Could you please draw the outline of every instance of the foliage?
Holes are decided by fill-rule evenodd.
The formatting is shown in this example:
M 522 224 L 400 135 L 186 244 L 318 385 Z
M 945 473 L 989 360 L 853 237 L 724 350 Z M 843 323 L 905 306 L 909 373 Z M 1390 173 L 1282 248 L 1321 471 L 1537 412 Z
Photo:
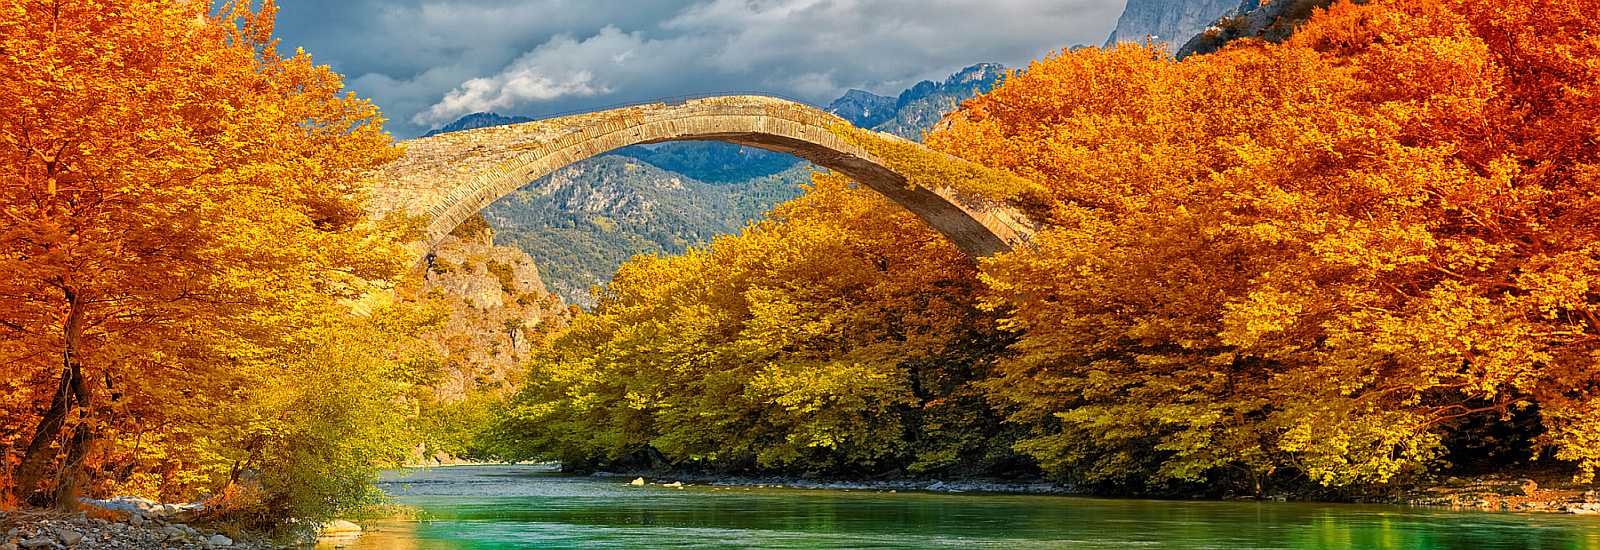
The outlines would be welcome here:
M 919 422 L 924 409 L 940 412 L 939 400 L 968 389 L 984 368 L 984 362 L 966 362 L 958 344 L 995 337 L 971 327 L 986 325 L 974 305 L 975 266 L 909 213 L 837 176 L 819 174 L 810 193 L 777 209 L 769 220 L 676 257 L 640 256 L 622 267 L 592 313 L 580 316 L 550 350 L 533 360 L 528 384 L 512 402 L 497 434 L 502 448 L 511 456 L 553 458 L 576 468 L 649 456 L 675 465 L 735 469 L 755 468 L 838 473 L 889 471 L 912 463 L 923 452 L 943 452 L 947 458 L 968 450 L 934 424 Z M 909 445 L 903 433 L 929 432 L 928 446 Z M 928 461 L 929 468 L 949 465 L 949 458 Z M 958 419 L 949 419 L 948 428 L 970 427 Z M 939 386 L 927 380 L 939 368 Z
M 1065 51 L 1038 62 L 972 102 L 927 139 L 932 147 L 988 166 L 974 171 L 843 125 L 837 132 L 886 160 L 917 186 L 947 187 L 1022 204 L 1050 225 L 1030 247 L 985 260 L 977 288 L 946 246 L 900 212 L 832 177 L 761 224 L 680 257 L 635 259 L 623 268 L 596 308 L 533 364 L 533 384 L 514 401 L 497 435 L 513 451 L 586 464 L 641 455 L 678 465 L 718 464 L 819 471 L 945 468 L 986 458 L 1003 461 L 1009 444 L 1055 476 L 1137 490 L 1201 483 L 1259 492 L 1274 482 L 1306 480 L 1337 488 L 1401 483 L 1440 469 L 1487 437 L 1523 447 L 1486 449 L 1503 460 L 1556 460 L 1588 481 L 1600 463 L 1600 233 L 1600 31 L 1595 0 L 1551 0 L 1513 5 L 1478 0 L 1336 3 L 1282 41 L 1247 40 L 1178 62 L 1145 45 Z M 975 291 L 990 314 L 969 313 Z M 987 331 L 993 319 L 1014 341 Z
M 841 123 L 830 128 L 831 132 L 877 157 L 885 166 L 906 178 L 909 186 L 931 189 L 949 188 L 991 201 L 1014 204 L 1029 214 L 1042 216 L 1050 201 L 1042 186 L 1035 182 L 1004 171 L 968 162 L 963 162 L 942 152 L 929 150 L 906 141 Z
M 271 39 L 273 4 L 143 1 L 97 3 L 8 0 L 0 6 L 0 183 L 0 207 L 6 219 L 0 236 L 0 404 L 0 480 L 15 480 L 6 492 L 38 503 L 69 502 L 77 490 L 179 499 L 236 493 L 239 485 L 257 486 L 272 512 L 324 517 L 363 494 L 354 489 L 388 458 L 399 426 L 387 420 L 407 365 L 399 360 L 407 340 L 377 334 L 410 314 L 386 311 L 364 321 L 351 321 L 349 304 L 405 267 L 400 246 L 415 225 L 392 219 L 370 224 L 359 194 L 359 173 L 396 157 L 375 106 L 344 91 L 339 76 L 301 52 L 280 57 Z
M 1600 466 L 1600 293 L 1592 283 L 1600 279 L 1600 161 L 1600 34 L 1593 0 L 1556 0 L 1511 4 L 1481 0 L 1336 3 L 1280 45 L 1245 40 L 1214 54 L 1174 61 L 1145 46 L 1074 50 L 1042 60 L 966 106 L 965 115 L 928 141 L 937 148 L 1021 175 L 1046 187 L 1056 202 L 1036 246 L 986 262 L 987 302 L 1021 338 L 988 388 L 1014 421 L 1033 430 L 1019 446 L 1051 472 L 1080 479 L 1130 482 L 1302 475 L 1332 486 L 1388 483 L 1439 465 L 1448 436 L 1465 426 L 1536 412 L 1542 432 L 1530 456 L 1575 462 L 1585 480 Z
M 257 528 L 279 528 L 285 518 L 300 518 L 302 528 L 381 501 L 381 495 L 373 486 L 378 468 L 399 466 L 424 427 L 410 425 L 414 400 L 410 395 L 438 368 L 432 355 L 415 338 L 396 339 L 396 335 L 414 334 L 438 321 L 438 310 L 406 305 L 390 305 L 364 317 L 344 316 L 330 325 L 306 327 L 303 342 L 283 350 L 269 371 L 256 375 L 254 391 L 261 397 L 240 399 L 235 406 L 221 405 L 212 412 L 223 411 L 210 424 L 216 434 L 207 442 L 222 461 L 197 467 L 227 466 L 234 478 L 208 479 L 202 488 L 240 482 L 258 487 L 263 496 L 259 501 L 234 503 L 224 511 L 234 519 L 250 519 Z

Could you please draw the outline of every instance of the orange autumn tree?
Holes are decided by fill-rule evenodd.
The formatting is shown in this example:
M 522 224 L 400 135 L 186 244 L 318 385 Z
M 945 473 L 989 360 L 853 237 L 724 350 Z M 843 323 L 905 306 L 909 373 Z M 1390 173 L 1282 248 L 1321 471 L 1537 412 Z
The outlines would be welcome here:
M 343 91 L 340 77 L 302 53 L 280 57 L 271 38 L 273 4 L 228 3 L 211 11 L 210 3 L 149 0 L 86 2 L 0 1 L 0 126 L 0 352 L 1 486 L 10 476 L 13 493 L 41 505 L 69 498 L 86 467 L 122 451 L 129 469 L 161 428 L 197 441 L 207 439 L 208 404 L 248 399 L 274 351 L 304 346 L 307 336 L 296 330 L 343 315 L 334 298 L 360 292 L 365 280 L 392 277 L 400 268 L 391 239 L 368 228 L 355 181 L 359 172 L 394 157 L 375 106 Z
M 992 455 L 988 439 L 1002 435 L 971 381 L 982 378 L 995 342 L 992 320 L 976 308 L 976 266 L 948 241 L 907 210 L 837 174 L 818 174 L 805 195 L 776 207 L 768 219 L 675 257 L 641 256 L 628 261 L 605 288 L 594 311 L 577 316 L 568 331 L 531 360 L 527 383 L 507 408 L 492 442 L 509 458 L 554 459 L 575 470 L 663 462 L 681 467 L 842 474 L 980 469 L 1009 458 L 1008 451 Z
M 985 264 L 991 302 L 1023 336 L 990 388 L 992 397 L 1033 434 L 1018 446 L 1055 474 L 1099 481 L 1235 480 L 1261 491 L 1262 481 L 1295 473 L 1328 485 L 1384 483 L 1475 452 L 1470 431 L 1530 418 L 1539 428 L 1522 432 L 1524 456 L 1569 461 L 1588 480 L 1600 463 L 1600 166 L 1600 0 L 1418 0 L 1335 4 L 1281 45 L 1247 41 L 1178 63 L 1139 45 L 1065 52 L 1039 62 L 968 105 L 949 130 L 929 137 L 933 147 L 1025 176 L 1047 187 L 1057 202 L 1035 248 L 1005 255 Z

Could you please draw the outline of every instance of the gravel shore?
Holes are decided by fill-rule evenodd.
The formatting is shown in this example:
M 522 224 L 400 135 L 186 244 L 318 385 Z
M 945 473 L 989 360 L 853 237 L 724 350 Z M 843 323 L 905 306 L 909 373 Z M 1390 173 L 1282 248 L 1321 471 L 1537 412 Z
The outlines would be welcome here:
M 57 512 L 23 510 L 0 514 L 0 550 L 47 550 L 70 549 L 123 550 L 274 550 L 280 547 L 262 541 L 236 540 L 232 536 L 202 527 L 197 528 L 170 518 L 148 517 L 135 513 L 120 521 L 90 517 L 84 512 L 69 514 Z

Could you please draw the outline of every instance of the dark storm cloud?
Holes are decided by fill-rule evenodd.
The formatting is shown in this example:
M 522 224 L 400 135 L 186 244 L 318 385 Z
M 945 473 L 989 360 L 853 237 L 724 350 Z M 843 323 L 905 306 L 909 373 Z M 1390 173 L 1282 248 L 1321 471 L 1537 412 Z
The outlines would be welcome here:
M 280 0 L 279 31 L 287 48 L 302 47 L 347 76 L 350 88 L 379 102 L 397 133 L 408 137 L 476 110 L 535 115 L 673 95 L 730 91 L 765 91 L 822 103 L 853 86 L 890 94 L 920 79 L 940 77 L 971 63 L 993 61 L 1016 65 L 1063 46 L 1100 42 L 1113 25 L 1124 0 L 701 0 L 619 1 L 599 0 L 471 1 Z

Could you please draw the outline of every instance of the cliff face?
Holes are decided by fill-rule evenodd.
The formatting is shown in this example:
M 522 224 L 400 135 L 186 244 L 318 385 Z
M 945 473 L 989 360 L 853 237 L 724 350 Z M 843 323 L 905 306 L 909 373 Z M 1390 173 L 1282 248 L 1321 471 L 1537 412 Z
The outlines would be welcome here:
M 1109 47 L 1119 42 L 1142 42 L 1148 38 L 1155 41 L 1165 43 L 1168 52 L 1175 52 L 1191 38 L 1204 31 L 1220 18 L 1240 13 L 1241 0 L 1128 0 L 1125 9 L 1105 45 Z M 1256 0 L 1244 0 L 1253 8 Z
M 449 315 L 442 325 L 423 335 L 443 359 L 443 369 L 435 386 L 438 399 L 447 402 L 458 399 L 475 390 L 497 392 L 512 389 L 518 381 L 520 365 L 534 347 L 564 326 L 572 314 L 559 298 L 547 290 L 532 259 L 518 248 L 493 245 L 493 233 L 480 218 L 474 218 L 439 243 L 427 257 L 423 299 L 438 301 Z
M 1188 55 L 1209 53 L 1219 50 L 1230 41 L 1242 38 L 1258 38 L 1271 42 L 1283 42 L 1318 9 L 1324 9 L 1332 4 L 1333 0 L 1277 0 L 1262 4 L 1256 0 L 1243 0 L 1236 10 L 1184 43 L 1177 53 L 1179 59 Z

